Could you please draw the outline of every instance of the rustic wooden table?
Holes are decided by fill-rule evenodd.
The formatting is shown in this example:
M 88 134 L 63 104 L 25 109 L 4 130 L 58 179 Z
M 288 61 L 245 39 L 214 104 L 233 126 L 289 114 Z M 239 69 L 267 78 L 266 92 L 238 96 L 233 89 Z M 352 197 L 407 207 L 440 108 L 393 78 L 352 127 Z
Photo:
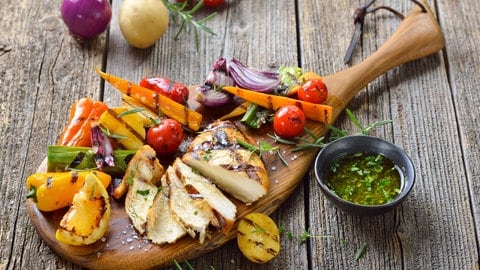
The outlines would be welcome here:
M 122 37 L 117 23 L 120 1 L 112 1 L 114 10 L 110 31 L 84 44 L 79 44 L 72 39 L 60 18 L 60 0 L 17 1 L 7 0 L 0 5 L 0 77 L 1 96 L 0 139 L 0 269 L 76 269 L 80 267 L 56 255 L 37 234 L 26 212 L 24 180 L 35 171 L 45 156 L 47 146 L 55 143 L 67 118 L 70 104 L 85 95 L 115 104 L 120 100 L 110 87 L 103 85 L 93 68 L 100 67 L 113 74 L 135 81 L 146 75 L 160 75 L 190 84 L 203 82 L 214 60 L 220 56 L 233 57 L 258 68 L 274 70 L 281 65 L 298 65 L 321 74 L 330 74 L 346 68 L 343 58 L 353 30 L 352 13 L 365 1 L 341 0 L 334 1 L 292 0 L 261 1 L 251 0 L 230 0 L 208 24 L 217 35 L 200 34 L 200 48 L 195 49 L 192 30 L 182 33 L 177 41 L 173 39 L 179 24 L 171 23 L 168 31 L 156 45 L 149 49 L 140 50 L 129 47 Z M 416 185 L 408 198 L 396 211 L 373 217 L 357 217 L 346 214 L 332 206 L 320 192 L 312 172 L 306 174 L 303 181 L 279 210 L 271 214 L 276 222 L 296 236 L 291 239 L 282 237 L 280 255 L 266 265 L 256 265 L 243 258 L 234 241 L 218 249 L 188 262 L 197 269 L 479 269 L 480 193 L 480 129 L 480 99 L 478 92 L 480 73 L 480 21 L 478 14 L 480 3 L 476 0 L 453 1 L 447 0 L 428 0 L 444 32 L 445 49 L 433 55 L 397 67 L 376 79 L 361 91 L 348 106 L 363 123 L 386 119 L 393 119 L 393 124 L 376 130 L 373 134 L 403 147 L 413 160 L 417 171 Z M 400 20 L 385 10 L 368 15 L 361 44 L 354 52 L 352 64 L 360 62 L 383 44 L 399 25 Z M 386 4 L 407 14 L 414 2 L 401 0 L 379 1 L 376 5 Z M 354 131 L 352 124 L 343 113 L 334 125 Z M 356 261 L 355 253 L 365 243 L 366 248 L 363 256 Z M 296 237 L 306 232 L 313 235 L 302 242 Z M 199 16 L 206 15 L 209 11 L 201 11 Z

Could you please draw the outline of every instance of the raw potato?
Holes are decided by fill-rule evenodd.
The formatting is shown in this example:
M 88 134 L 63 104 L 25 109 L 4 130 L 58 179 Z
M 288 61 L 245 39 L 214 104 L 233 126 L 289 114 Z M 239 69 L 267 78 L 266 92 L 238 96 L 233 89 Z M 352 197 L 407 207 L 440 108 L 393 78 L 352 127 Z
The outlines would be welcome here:
M 151 46 L 164 34 L 168 27 L 169 21 L 169 16 L 168 11 L 162 0 L 124 0 L 120 8 L 119 15 L 119 23 L 121 31 L 124 37 L 131 46 L 138 48 L 146 48 Z
M 267 215 L 260 213 L 251 213 L 241 219 L 237 228 L 237 241 L 239 248 L 245 257 L 251 261 L 257 263 L 265 263 L 277 256 L 280 250 L 280 240 L 279 229 L 273 220 Z

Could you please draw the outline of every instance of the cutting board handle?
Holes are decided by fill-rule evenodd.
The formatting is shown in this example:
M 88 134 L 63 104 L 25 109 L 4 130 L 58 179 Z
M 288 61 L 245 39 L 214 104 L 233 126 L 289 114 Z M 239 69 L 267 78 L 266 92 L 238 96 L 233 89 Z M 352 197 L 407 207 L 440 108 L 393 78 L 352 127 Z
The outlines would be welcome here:
M 420 0 L 427 12 L 422 12 L 422 9 L 417 5 L 412 9 L 389 39 L 375 52 L 361 62 L 351 67 L 341 71 L 324 77 L 323 79 L 329 91 L 330 96 L 327 103 L 333 106 L 334 110 L 334 120 L 338 116 L 345 107 L 357 93 L 373 80 L 391 69 L 403 64 L 435 53 L 444 48 L 444 38 L 441 29 L 430 8 L 424 0 Z

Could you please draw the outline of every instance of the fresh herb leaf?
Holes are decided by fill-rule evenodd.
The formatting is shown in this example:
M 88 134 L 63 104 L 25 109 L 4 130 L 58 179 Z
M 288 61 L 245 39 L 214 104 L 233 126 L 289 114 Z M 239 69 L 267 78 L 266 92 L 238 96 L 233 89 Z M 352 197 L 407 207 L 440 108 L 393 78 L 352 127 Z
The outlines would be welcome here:
M 128 115 L 140 112 L 145 110 L 145 108 L 133 108 L 135 109 L 128 110 L 118 114 L 119 119 L 120 118 L 125 116 Z
M 145 196 L 149 195 L 150 191 L 151 190 L 145 189 L 147 190 L 137 190 L 136 193 L 141 195 Z
M 177 39 L 180 34 L 186 26 L 193 26 L 195 46 L 198 51 L 199 45 L 199 30 L 203 31 L 210 34 L 215 35 L 214 31 L 205 25 L 205 23 L 215 17 L 217 13 L 215 12 L 199 20 L 195 20 L 193 16 L 200 8 L 203 4 L 203 0 L 198 2 L 191 10 L 186 10 L 189 1 L 184 1 L 183 3 L 171 2 L 167 0 L 163 0 L 163 2 L 172 15 L 173 20 L 175 21 L 177 17 L 180 18 L 180 26 L 174 38 Z
M 366 243 L 363 243 L 356 252 L 355 255 L 355 260 L 357 260 L 358 261 L 364 254 L 366 250 Z

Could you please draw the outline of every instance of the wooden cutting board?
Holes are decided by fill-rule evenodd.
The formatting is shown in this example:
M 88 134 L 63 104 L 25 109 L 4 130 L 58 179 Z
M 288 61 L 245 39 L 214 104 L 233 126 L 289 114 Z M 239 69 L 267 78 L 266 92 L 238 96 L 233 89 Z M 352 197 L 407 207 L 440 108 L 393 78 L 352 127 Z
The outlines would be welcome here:
M 27 210 L 34 226 L 41 237 L 57 254 L 76 264 L 89 269 L 148 269 L 164 267 L 173 264 L 174 260 L 180 261 L 192 259 L 221 246 L 236 236 L 236 229 L 226 234 L 215 232 L 201 245 L 197 239 L 193 239 L 188 236 L 184 237 L 175 243 L 161 246 L 152 244 L 136 234 L 124 210 L 123 201 L 112 200 L 112 215 L 108 230 L 103 239 L 91 245 L 79 247 L 67 245 L 56 241 L 55 232 L 61 218 L 66 210 L 61 210 L 48 213 L 39 211 L 33 201 L 27 200 Z M 427 12 L 422 12 L 418 6 L 414 7 L 395 32 L 380 49 L 362 62 L 354 66 L 337 73 L 322 77 L 329 91 L 329 98 L 327 103 L 334 107 L 334 121 L 352 98 L 371 81 L 387 71 L 404 63 L 430 55 L 442 49 L 444 45 L 443 35 L 438 24 L 426 2 L 422 0 L 421 3 L 427 8 Z M 290 163 L 286 166 L 274 155 L 265 154 L 263 158 L 270 175 L 270 189 L 267 195 L 251 205 L 245 205 L 236 201 L 239 218 L 251 212 L 261 212 L 269 214 L 276 210 L 290 195 L 308 170 L 317 152 L 313 150 L 299 153 L 291 153 L 288 147 L 282 145 L 284 158 Z M 275 143 L 265 134 L 273 132 L 267 128 L 255 132 L 242 128 L 247 135 L 258 141 L 267 141 L 273 145 Z M 328 126 L 315 122 L 308 122 L 306 126 L 316 134 L 321 135 L 326 133 Z M 46 171 L 46 160 L 39 166 L 38 171 Z M 209 114 L 206 109 L 202 114 Z M 240 128 L 243 126 L 237 123 Z

